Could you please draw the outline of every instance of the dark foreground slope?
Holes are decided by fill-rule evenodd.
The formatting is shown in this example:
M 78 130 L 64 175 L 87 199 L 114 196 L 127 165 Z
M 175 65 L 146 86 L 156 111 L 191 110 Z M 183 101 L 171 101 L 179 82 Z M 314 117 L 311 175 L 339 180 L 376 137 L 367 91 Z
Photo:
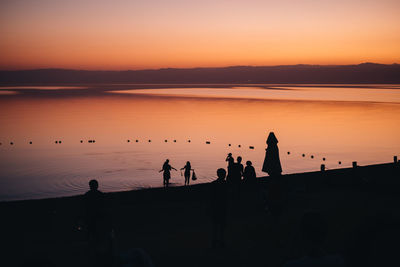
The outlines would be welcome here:
M 209 193 L 209 184 L 163 189 L 153 189 L 106 194 L 108 199 L 114 227 L 117 250 L 124 251 L 130 248 L 141 248 L 149 254 L 156 266 L 282 266 L 284 261 L 302 256 L 304 245 L 299 231 L 301 219 L 304 213 L 310 210 L 319 210 L 328 221 L 328 234 L 324 248 L 329 253 L 340 253 L 347 261 L 349 266 L 356 266 L 364 262 L 371 264 L 366 266 L 386 266 L 385 261 L 398 260 L 390 266 L 399 266 L 398 253 L 400 233 L 400 189 L 399 164 L 382 164 L 351 169 L 333 170 L 324 173 L 318 172 L 282 176 L 287 182 L 288 195 L 286 208 L 280 216 L 273 216 L 265 212 L 260 196 L 260 190 L 269 186 L 269 178 L 260 178 L 256 187 L 243 187 L 243 192 L 239 200 L 229 200 L 228 221 L 225 248 L 216 250 L 211 248 L 211 226 L 207 212 Z M 35 259 L 47 259 L 57 266 L 87 266 L 85 232 L 77 229 L 78 222 L 81 211 L 81 200 L 79 196 L 55 199 L 37 200 L 0 203 L 2 255 L 0 259 L 0 266 L 11 266 Z
M 150 70 L 105 71 L 65 70 L 67 69 L 45 69 L 13 71 L 0 71 L 0 84 L 46 84 L 103 83 L 172 83 L 176 84 L 197 83 L 329 83 L 381 83 L 385 84 L 394 83 L 400 83 L 400 64 L 394 64 L 388 65 L 382 64 L 365 63 L 356 65 L 294 65 L 272 66 L 241 66 L 214 68 L 201 68 L 181 69 L 173 68 Z

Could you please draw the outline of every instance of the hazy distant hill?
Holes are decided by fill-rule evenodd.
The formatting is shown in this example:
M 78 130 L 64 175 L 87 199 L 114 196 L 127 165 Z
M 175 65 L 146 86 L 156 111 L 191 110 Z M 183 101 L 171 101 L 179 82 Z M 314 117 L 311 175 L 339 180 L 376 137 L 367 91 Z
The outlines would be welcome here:
M 101 71 L 70 70 L 62 69 L 46 69 L 15 71 L 0 71 L 0 84 L 17 84 L 38 83 L 43 84 L 66 83 L 177 83 L 400 83 L 400 64 L 395 64 L 389 65 L 369 63 L 364 63 L 357 65 L 296 65 L 274 66 L 261 66 L 257 67 L 247 66 L 240 66 L 216 68 L 204 68 L 176 69 L 172 68 L 155 70 Z

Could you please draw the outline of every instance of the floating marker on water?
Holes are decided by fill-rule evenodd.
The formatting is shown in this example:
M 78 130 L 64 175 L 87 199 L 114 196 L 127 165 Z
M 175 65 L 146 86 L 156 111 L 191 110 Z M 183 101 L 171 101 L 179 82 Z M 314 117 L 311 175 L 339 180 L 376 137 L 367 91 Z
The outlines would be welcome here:
M 83 140 L 80 140 L 80 143 L 83 143 Z
M 92 140 L 88 140 L 88 143 L 92 143 Z
M 311 159 L 315 158 L 313 157 L 315 156 L 311 155 Z
M 228 144 L 228 146 L 231 146 L 231 144 Z
M 129 143 L 130 141 L 128 138 L 127 142 Z
M 59 142 L 60 145 L 61 143 L 61 141 L 57 141 Z
M 10 145 L 13 145 L 15 143 L 11 142 L 10 141 Z
M 165 140 L 163 141 L 167 142 L 169 141 Z
M 192 140 L 188 140 L 189 144 L 191 141 Z
M 139 140 L 136 140 L 136 142 L 139 142 Z
M 55 141 L 56 144 L 58 144 L 58 141 Z
M 176 143 L 176 140 L 172 141 Z
M 290 152 L 288 150 L 287 154 L 290 155 Z
M 151 140 L 148 140 L 148 142 L 151 142 Z
M 206 141 L 206 144 L 210 144 L 210 141 Z
M 241 146 L 242 145 L 238 145 L 239 149 Z
M 302 154 L 302 157 L 305 157 L 305 154 Z
M 327 159 L 324 157 L 323 160 L 324 161 Z
M 254 149 L 254 146 L 249 146 L 249 149 Z
M 340 166 L 341 162 L 341 161 L 339 161 L 338 163 Z
M 32 141 L 30 141 L 29 144 L 32 144 Z

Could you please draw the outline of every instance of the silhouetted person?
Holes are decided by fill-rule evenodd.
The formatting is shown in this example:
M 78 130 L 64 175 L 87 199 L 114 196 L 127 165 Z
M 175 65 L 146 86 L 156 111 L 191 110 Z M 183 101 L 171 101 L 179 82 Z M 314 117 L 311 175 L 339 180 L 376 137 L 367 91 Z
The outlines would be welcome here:
M 90 190 L 84 195 L 85 219 L 88 232 L 89 252 L 90 266 L 107 266 L 112 263 L 111 225 L 109 216 L 107 216 L 105 206 L 105 198 L 103 193 L 98 190 L 98 184 L 97 180 L 91 180 L 89 183 Z
M 246 166 L 243 173 L 243 177 L 245 182 L 250 183 L 254 183 L 256 180 L 256 174 L 255 169 L 252 165 L 252 163 L 251 161 L 247 161 L 246 164 Z
M 283 267 L 301 267 L 305 266 L 320 267 L 345 267 L 344 260 L 341 256 L 337 255 L 330 255 L 325 252 L 323 248 L 324 243 L 327 235 L 327 226 L 326 222 L 323 218 L 320 213 L 316 212 L 307 212 L 303 217 L 301 225 L 301 231 L 303 243 L 301 247 L 304 248 L 305 255 L 301 258 L 296 260 L 288 261 Z
M 265 158 L 262 169 L 262 171 L 267 173 L 271 176 L 277 176 L 281 175 L 282 171 L 282 169 L 280 161 L 278 145 L 277 146 L 278 141 L 276 137 L 273 132 L 270 132 L 266 142 L 268 146 L 267 146 Z
M 186 164 L 183 168 L 179 169 L 181 170 L 185 170 L 184 173 L 185 181 L 185 185 L 189 185 L 190 179 L 190 173 L 191 175 L 190 171 L 194 169 L 191 169 L 191 164 L 188 160 Z
M 210 210 L 213 227 L 213 234 L 212 247 L 218 247 L 216 246 L 223 247 L 224 245 L 224 234 L 226 225 L 227 207 L 227 187 L 225 179 L 226 175 L 225 169 L 221 168 L 217 170 L 217 174 L 218 178 L 214 181 L 211 184 Z
M 235 162 L 231 165 L 230 178 L 230 183 L 233 195 L 235 198 L 239 198 L 240 196 L 240 191 L 241 181 L 243 174 L 243 170 L 242 157 L 238 156 L 237 158 L 237 162 L 235 164 Z
M 234 158 L 232 157 L 232 153 L 229 153 L 227 156 L 226 161 L 228 162 L 228 166 L 227 167 L 228 173 L 226 177 L 226 181 L 229 183 L 231 183 L 233 179 L 234 165 Z
M 168 187 L 169 185 L 169 181 L 171 177 L 171 176 L 170 172 L 172 168 L 173 169 L 176 171 L 178 170 L 176 169 L 170 165 L 169 164 L 169 159 L 167 159 L 163 165 L 162 168 L 159 172 L 163 172 L 163 183 L 164 187 Z

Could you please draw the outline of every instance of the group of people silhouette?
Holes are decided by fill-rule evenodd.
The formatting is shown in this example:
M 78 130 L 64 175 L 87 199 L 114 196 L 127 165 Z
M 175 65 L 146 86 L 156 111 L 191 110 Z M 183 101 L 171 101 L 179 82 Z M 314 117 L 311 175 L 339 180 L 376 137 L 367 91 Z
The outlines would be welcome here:
M 238 156 L 235 162 L 231 152 L 226 156 L 227 167 L 227 171 L 223 168 L 217 169 L 217 179 L 210 184 L 210 215 L 213 226 L 213 234 L 212 241 L 213 247 L 224 247 L 224 232 L 226 227 L 227 205 L 229 197 L 229 192 L 232 192 L 233 199 L 240 197 L 240 188 L 242 181 L 248 184 L 255 184 L 256 180 L 256 172 L 251 161 L 246 161 L 246 168 L 242 163 L 242 157 Z M 92 179 L 89 183 L 90 190 L 84 195 L 85 219 L 87 229 L 89 245 L 91 249 L 94 259 L 104 262 L 112 260 L 106 257 L 100 257 L 95 256 L 99 249 L 110 251 L 112 250 L 112 228 L 104 207 L 104 194 L 98 190 L 98 182 Z M 279 158 L 279 151 L 277 145 L 278 141 L 272 132 L 268 135 L 266 154 L 262 170 L 275 178 L 281 174 L 282 170 Z M 171 166 L 167 158 L 159 172 L 163 172 L 163 186 L 168 188 L 171 177 L 171 170 L 178 170 Z M 192 171 L 192 179 L 195 179 L 194 169 L 192 169 L 191 163 L 188 161 L 180 170 L 184 170 L 185 185 L 189 185 L 191 174 Z M 275 185 L 275 191 L 279 190 Z M 108 255 L 106 252 L 101 255 Z M 272 192 L 268 195 L 274 195 Z
M 173 167 L 169 164 L 169 159 L 166 159 L 166 160 L 163 165 L 161 170 L 158 172 L 163 172 L 163 186 L 165 187 L 169 187 L 169 182 L 171 178 L 171 170 L 173 170 L 177 171 L 177 169 Z M 194 169 L 192 169 L 191 164 L 188 160 L 187 162 L 184 167 L 183 167 L 179 170 L 184 170 L 184 174 L 185 182 L 184 181 L 185 187 L 187 184 L 188 186 L 190 182 L 191 172 L 192 170 L 192 180 L 196 180 L 197 179 L 195 175 Z M 182 176 L 182 171 L 181 174 Z

